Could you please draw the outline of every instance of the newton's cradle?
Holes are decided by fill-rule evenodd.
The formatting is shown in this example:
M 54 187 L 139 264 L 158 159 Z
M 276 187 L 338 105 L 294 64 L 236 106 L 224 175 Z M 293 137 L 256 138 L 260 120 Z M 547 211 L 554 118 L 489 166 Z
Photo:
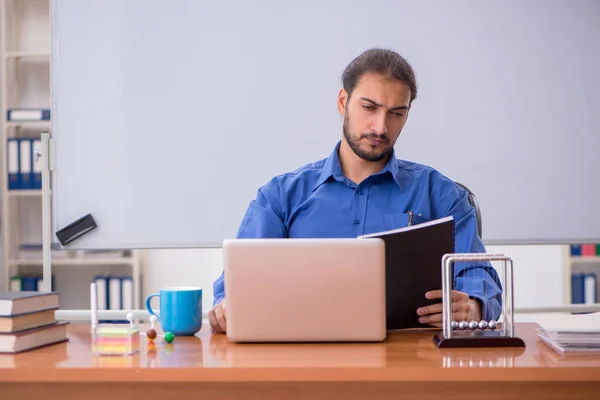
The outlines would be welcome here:
M 514 326 L 513 262 L 511 258 L 503 254 L 469 253 L 449 253 L 442 258 L 442 292 L 443 314 L 443 330 L 434 335 L 433 341 L 438 348 L 465 347 L 525 347 L 524 341 L 515 335 Z M 454 263 L 459 262 L 476 262 L 502 261 L 502 301 L 501 322 L 494 320 L 469 321 L 463 320 L 459 322 L 452 320 L 452 303 L 451 298 L 453 270 Z

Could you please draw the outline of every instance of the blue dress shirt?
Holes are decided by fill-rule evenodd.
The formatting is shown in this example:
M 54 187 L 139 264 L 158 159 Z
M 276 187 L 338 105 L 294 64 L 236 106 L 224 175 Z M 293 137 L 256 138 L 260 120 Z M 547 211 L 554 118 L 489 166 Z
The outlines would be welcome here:
M 251 201 L 239 228 L 237 238 L 352 238 L 362 235 L 407 226 L 409 211 L 413 212 L 413 224 L 452 215 L 455 220 L 455 253 L 482 253 L 486 251 L 477 231 L 477 222 L 474 208 L 470 205 L 466 191 L 431 167 L 397 159 L 393 152 L 385 167 L 378 173 L 372 175 L 357 185 L 343 175 L 338 154 L 339 142 L 328 158 L 304 166 L 292 172 L 277 176 L 258 189 L 256 199 Z M 496 272 L 489 263 L 456 263 L 454 270 L 454 289 L 465 293 L 481 302 L 483 320 L 498 319 L 501 312 L 501 283 Z M 214 305 L 224 299 L 224 279 L 223 272 L 214 283 Z

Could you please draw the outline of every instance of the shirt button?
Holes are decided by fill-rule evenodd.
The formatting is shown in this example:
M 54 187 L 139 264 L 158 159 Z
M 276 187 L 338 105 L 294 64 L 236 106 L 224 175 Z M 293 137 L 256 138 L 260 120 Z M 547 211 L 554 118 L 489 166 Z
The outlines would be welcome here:
M 354 221 L 355 226 L 356 225 L 360 224 L 360 220 L 356 219 Z
M 362 190 L 361 189 L 358 193 L 360 194 L 358 195 L 364 195 L 364 191 Z

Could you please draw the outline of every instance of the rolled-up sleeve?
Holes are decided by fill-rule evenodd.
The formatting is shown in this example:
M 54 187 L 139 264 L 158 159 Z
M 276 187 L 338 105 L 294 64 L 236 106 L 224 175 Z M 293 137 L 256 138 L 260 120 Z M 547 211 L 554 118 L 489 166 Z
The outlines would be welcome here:
M 502 287 L 500 279 L 496 271 L 489 262 L 454 262 L 454 276 L 453 289 L 466 293 L 471 297 L 478 300 L 481 304 L 482 318 L 487 321 L 499 319 L 502 309 Z M 469 203 L 466 191 L 454 185 L 457 201 L 453 202 L 446 215 L 453 215 L 455 219 L 455 253 L 486 253 L 485 247 L 478 233 L 476 215 L 473 206 Z

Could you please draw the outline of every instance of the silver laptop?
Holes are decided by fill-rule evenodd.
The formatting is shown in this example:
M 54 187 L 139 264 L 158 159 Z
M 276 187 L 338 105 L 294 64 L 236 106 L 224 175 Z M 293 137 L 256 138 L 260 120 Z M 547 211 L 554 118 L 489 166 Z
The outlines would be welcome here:
M 229 339 L 236 342 L 350 342 L 383 341 L 386 336 L 385 269 L 385 251 L 383 239 L 228 239 L 223 242 L 223 247 L 227 333 Z

